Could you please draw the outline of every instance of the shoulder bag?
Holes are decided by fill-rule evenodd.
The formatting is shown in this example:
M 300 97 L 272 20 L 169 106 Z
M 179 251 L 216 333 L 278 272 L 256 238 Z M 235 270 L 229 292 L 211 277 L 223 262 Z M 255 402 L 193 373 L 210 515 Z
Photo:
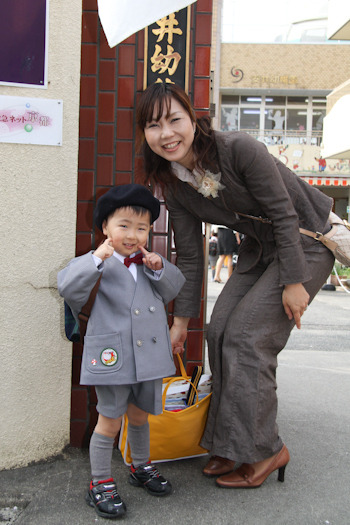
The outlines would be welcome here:
M 329 222 L 331 226 L 331 230 L 325 234 L 314 232 L 301 228 L 299 229 L 302 234 L 313 238 L 317 241 L 322 242 L 325 246 L 331 250 L 337 260 L 342 264 L 346 266 L 350 266 L 350 225 L 347 221 L 340 218 L 335 213 L 331 212 L 329 218 Z
M 97 294 L 101 279 L 101 275 L 100 275 L 90 294 L 88 300 L 82 309 L 78 316 L 79 320 L 79 324 L 76 320 L 68 304 L 64 301 L 65 329 L 66 336 L 70 341 L 75 342 L 80 342 L 83 344 L 86 331 L 87 325 L 92 308 Z

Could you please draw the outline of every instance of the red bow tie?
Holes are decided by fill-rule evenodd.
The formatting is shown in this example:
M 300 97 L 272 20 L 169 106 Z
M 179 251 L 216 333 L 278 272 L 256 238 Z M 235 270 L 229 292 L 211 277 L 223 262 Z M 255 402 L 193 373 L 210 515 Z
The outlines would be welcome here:
M 140 265 L 143 264 L 142 258 L 143 260 L 143 254 L 140 252 L 135 255 L 135 256 L 131 258 L 129 257 L 125 257 L 124 262 L 124 266 L 125 264 L 128 268 L 132 262 L 133 263 Z

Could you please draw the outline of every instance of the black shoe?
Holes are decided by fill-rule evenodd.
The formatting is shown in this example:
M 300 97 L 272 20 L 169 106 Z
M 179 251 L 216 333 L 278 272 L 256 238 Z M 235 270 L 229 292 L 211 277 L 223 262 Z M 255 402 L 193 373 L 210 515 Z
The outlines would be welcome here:
M 160 474 L 156 467 L 148 463 L 135 468 L 132 464 L 130 470 L 130 476 L 129 481 L 131 485 L 145 488 L 151 495 L 158 496 L 164 496 L 170 494 L 172 490 L 172 487 L 169 481 L 168 481 L 162 476 Z
M 100 516 L 105 518 L 114 519 L 118 518 L 124 515 L 126 511 L 126 507 L 124 503 L 121 499 L 118 493 L 116 484 L 112 477 L 106 480 L 95 482 L 97 483 L 90 482 L 90 486 L 85 498 L 88 505 L 95 508 L 96 513 Z

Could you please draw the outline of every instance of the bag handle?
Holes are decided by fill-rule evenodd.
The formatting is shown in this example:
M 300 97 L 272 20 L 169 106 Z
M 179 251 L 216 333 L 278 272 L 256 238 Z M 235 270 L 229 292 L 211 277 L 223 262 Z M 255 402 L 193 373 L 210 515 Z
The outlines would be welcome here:
M 83 343 L 85 334 L 86 333 L 87 325 L 92 308 L 97 294 L 101 279 L 102 273 L 91 291 L 89 298 L 85 305 L 83 306 L 81 311 L 78 316 L 79 320 L 80 341 Z
M 182 359 L 179 352 L 176 354 L 178 360 L 179 368 L 180 368 L 181 376 L 186 379 L 188 378 L 184 365 Z
M 162 405 L 163 411 L 165 407 L 166 397 L 167 392 L 170 385 L 178 381 L 183 381 L 183 380 L 189 383 L 194 388 L 196 396 L 196 402 L 191 405 L 192 406 L 197 403 L 199 402 L 198 390 L 197 389 L 190 379 L 180 376 L 176 376 L 178 377 L 174 377 L 167 383 L 162 395 Z M 188 408 L 190 407 L 185 407 Z
M 199 401 L 198 391 L 196 387 L 186 374 L 186 371 L 181 358 L 180 354 L 176 354 L 178 359 L 180 370 L 182 375 L 171 378 L 168 383 L 167 383 L 162 395 L 162 404 L 163 412 L 165 407 L 166 397 L 167 392 L 170 385 L 178 381 L 182 381 L 184 380 L 194 387 L 196 398 L 196 403 L 200 402 Z

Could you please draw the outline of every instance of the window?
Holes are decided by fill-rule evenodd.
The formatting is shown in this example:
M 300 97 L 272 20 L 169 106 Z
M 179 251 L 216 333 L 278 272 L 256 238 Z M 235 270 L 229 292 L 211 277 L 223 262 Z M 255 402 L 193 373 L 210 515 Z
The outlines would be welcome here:
M 241 108 L 240 113 L 240 129 L 245 131 L 252 130 L 258 130 L 260 126 L 260 108 Z
M 221 129 L 224 131 L 233 131 L 239 129 L 239 109 L 238 107 L 222 105 L 221 108 Z
M 269 109 L 269 110 L 265 112 L 265 129 L 276 129 L 281 130 L 285 129 L 285 122 L 286 118 L 285 114 L 285 110 L 281 110 L 279 109 L 275 110 L 273 109 Z
M 312 129 L 318 131 L 322 131 L 323 127 L 323 120 L 326 114 L 326 110 L 318 109 L 313 109 L 312 116 Z
M 273 105 L 278 105 L 285 106 L 285 102 L 286 98 L 282 96 L 270 96 L 270 95 L 265 97 L 265 104 L 270 106 Z
M 221 127 L 222 131 L 239 130 L 245 131 L 268 144 L 285 144 L 300 143 L 319 144 L 322 137 L 323 119 L 326 112 L 326 99 L 321 97 L 290 96 L 258 95 L 249 95 L 233 96 L 223 95 L 221 109 Z
M 287 112 L 287 129 L 290 130 L 294 130 L 305 131 L 307 126 L 307 108 L 303 109 L 288 109 Z

